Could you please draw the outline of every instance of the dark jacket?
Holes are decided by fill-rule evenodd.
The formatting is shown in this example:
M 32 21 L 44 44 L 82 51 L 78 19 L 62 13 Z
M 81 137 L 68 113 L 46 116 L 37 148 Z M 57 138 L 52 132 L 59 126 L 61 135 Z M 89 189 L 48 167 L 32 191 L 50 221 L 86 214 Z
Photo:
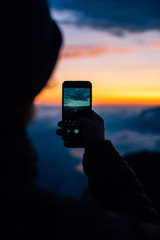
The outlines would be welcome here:
M 62 239 L 66 238 L 71 239 L 139 239 L 159 239 L 160 224 L 158 215 L 143 190 L 143 188 L 136 178 L 132 171 L 122 159 L 109 141 L 100 141 L 85 150 L 83 162 L 85 171 L 88 176 L 90 189 L 96 201 L 80 201 L 62 196 L 57 195 L 38 188 L 36 181 L 37 172 L 36 169 L 36 155 L 32 146 L 28 139 L 24 129 L 18 129 L 1 134 L 1 148 L 0 152 L 1 162 L 5 163 L 5 231 L 5 236 L 25 239 L 42 237 L 46 239 Z

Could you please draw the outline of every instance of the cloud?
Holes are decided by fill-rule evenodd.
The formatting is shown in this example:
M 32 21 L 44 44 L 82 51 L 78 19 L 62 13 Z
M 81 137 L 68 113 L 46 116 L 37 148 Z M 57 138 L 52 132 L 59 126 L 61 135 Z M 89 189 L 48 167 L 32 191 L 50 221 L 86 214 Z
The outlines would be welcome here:
M 137 51 L 139 49 L 133 48 L 114 48 L 102 46 L 87 46 L 83 45 L 79 46 L 69 45 L 71 46 L 67 46 L 62 49 L 59 59 L 62 60 L 62 59 L 75 58 L 95 57 L 101 55 L 116 54 L 131 54 Z
M 45 106 L 40 105 L 36 104 L 38 105 L 35 105 L 35 110 L 36 118 L 38 121 L 43 120 L 57 118 L 58 116 L 58 119 L 61 115 L 61 109 L 59 107 L 55 106 L 49 106 L 43 105 Z
M 88 101 L 90 98 L 90 90 L 88 89 L 79 88 L 77 92 L 76 90 L 78 89 L 66 88 L 64 89 L 65 101 L 67 100 L 71 101 L 69 100 L 80 101 Z
M 82 160 L 84 152 L 84 149 L 80 149 L 76 148 L 77 149 L 69 149 L 69 152 L 71 156 L 77 159 Z
M 133 130 L 124 129 L 124 130 L 112 133 L 111 135 L 110 133 L 110 138 L 113 143 L 118 151 L 120 151 L 121 154 L 127 154 L 133 152 L 141 151 L 145 150 L 152 151 L 158 150 L 159 143 L 160 139 L 160 135 L 159 134 L 149 133 L 141 133 L 137 131 Z
M 129 129 L 138 130 L 140 132 L 147 132 L 160 134 L 160 121 L 159 123 L 160 115 L 160 107 L 156 107 L 154 108 L 150 108 L 143 111 L 142 112 L 142 113 L 137 116 L 131 117 L 133 118 L 128 119 L 128 123 L 127 126 Z
M 157 50 L 155 49 L 159 49 L 160 47 L 160 42 L 155 42 L 151 43 L 151 48 Z
M 157 41 L 153 42 L 152 41 L 142 46 L 142 45 L 139 44 L 139 45 L 127 47 L 114 47 L 110 46 L 86 45 L 67 45 L 62 48 L 59 58 L 59 60 L 77 58 L 95 57 L 103 55 L 122 54 L 133 54 L 139 52 L 148 50 L 152 50 L 154 51 L 160 48 L 160 42 Z
M 53 8 L 57 10 L 64 11 L 68 10 L 73 12 L 74 19 L 72 15 L 72 21 L 79 26 L 88 26 L 99 29 L 105 29 L 110 31 L 115 34 L 120 35 L 127 31 L 134 32 L 149 30 L 160 30 L 160 16 L 159 12 L 160 6 L 160 0 L 136 0 L 132 1 L 124 0 L 72 0 L 68 1 L 64 0 L 48 0 L 50 8 Z M 67 23 L 69 22 L 69 18 L 66 22 Z

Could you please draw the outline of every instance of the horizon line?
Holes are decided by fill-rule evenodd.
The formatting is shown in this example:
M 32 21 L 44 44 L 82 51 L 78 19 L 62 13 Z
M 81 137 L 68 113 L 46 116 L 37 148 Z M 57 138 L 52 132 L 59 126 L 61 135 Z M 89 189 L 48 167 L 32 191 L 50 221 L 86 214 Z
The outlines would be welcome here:
M 104 106 L 113 107 L 160 107 L 160 104 L 154 104 L 152 103 L 153 104 L 149 103 L 151 104 L 144 103 L 146 104 L 142 103 L 144 104 L 140 103 L 142 104 L 138 103 L 128 103 L 130 104 L 122 103 L 117 104 L 115 103 L 111 103 L 113 104 L 109 103 L 108 104 L 106 103 L 94 103 L 96 104 L 92 104 L 92 107 L 102 106 L 106 107 Z M 60 103 L 43 102 L 34 102 L 35 105 L 46 106 L 55 106 L 59 107 L 63 105 Z

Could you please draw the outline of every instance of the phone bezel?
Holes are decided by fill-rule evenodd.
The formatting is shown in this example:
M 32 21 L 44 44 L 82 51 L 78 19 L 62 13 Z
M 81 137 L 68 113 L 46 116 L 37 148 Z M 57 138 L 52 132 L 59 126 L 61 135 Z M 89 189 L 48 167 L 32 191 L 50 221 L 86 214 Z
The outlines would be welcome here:
M 64 88 L 89 88 L 90 90 L 90 105 L 89 107 L 91 111 L 92 107 L 92 83 L 89 81 L 70 81 L 66 80 L 68 81 L 64 81 L 62 85 L 62 130 L 63 128 L 63 123 L 65 119 L 64 108 Z M 65 142 L 66 138 L 66 137 L 62 135 L 62 138 Z M 83 147 L 79 145 L 79 142 L 77 142 L 77 147 Z

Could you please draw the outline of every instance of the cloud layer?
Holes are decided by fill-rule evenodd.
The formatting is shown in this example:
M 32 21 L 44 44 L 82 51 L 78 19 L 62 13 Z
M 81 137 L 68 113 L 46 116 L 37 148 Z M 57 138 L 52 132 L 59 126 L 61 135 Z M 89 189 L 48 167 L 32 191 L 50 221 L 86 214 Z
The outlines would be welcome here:
M 114 54 L 129 54 L 133 53 L 137 51 L 137 49 L 133 48 L 114 48 L 103 46 L 90 46 L 84 45 L 82 46 L 78 45 L 80 46 L 69 45 L 71 46 L 64 47 L 62 51 L 61 52 L 59 59 L 77 58 L 92 57 L 103 55 Z
M 57 123 L 61 118 L 61 107 L 51 106 L 42 106 L 36 105 L 36 118 L 28 128 L 29 137 L 33 143 L 37 152 L 39 173 L 39 186 L 61 194 L 64 194 L 75 197 L 81 197 L 87 185 L 87 178 L 82 173 L 82 167 L 81 162 L 84 150 L 82 149 L 69 149 L 64 147 L 61 137 L 56 135 Z M 119 152 L 123 155 L 129 153 L 146 150 L 151 151 L 160 151 L 160 131 L 155 132 L 156 121 L 158 124 L 159 118 L 160 108 L 154 108 L 152 109 L 140 107 L 106 107 L 102 106 L 95 109 L 99 115 L 105 119 L 106 138 L 111 140 Z M 142 123 L 144 123 L 148 118 L 148 124 L 151 123 L 145 127 L 142 132 L 142 126 L 128 127 L 127 123 L 132 119 L 130 118 L 136 119 Z
M 147 49 L 152 50 L 156 50 L 160 48 L 160 42 L 156 41 L 158 42 L 152 42 L 149 44 L 143 47 L 139 45 L 130 47 L 114 47 L 108 46 L 88 45 L 70 45 L 64 46 L 62 50 L 61 51 L 59 58 L 60 60 L 65 59 L 75 58 L 79 58 L 94 57 L 103 55 L 120 54 L 133 54 L 137 52 L 143 51 Z
M 136 0 L 132 1 L 124 0 L 68 0 L 48 0 L 50 8 L 53 8 L 59 10 L 67 10 L 75 12 L 76 17 L 75 18 L 75 24 L 81 26 L 85 26 L 87 25 L 94 28 L 110 30 L 113 33 L 120 35 L 127 31 L 136 32 L 148 30 L 160 30 L 160 16 L 159 12 L 160 6 L 160 0 Z M 73 24 L 73 18 L 72 21 Z

